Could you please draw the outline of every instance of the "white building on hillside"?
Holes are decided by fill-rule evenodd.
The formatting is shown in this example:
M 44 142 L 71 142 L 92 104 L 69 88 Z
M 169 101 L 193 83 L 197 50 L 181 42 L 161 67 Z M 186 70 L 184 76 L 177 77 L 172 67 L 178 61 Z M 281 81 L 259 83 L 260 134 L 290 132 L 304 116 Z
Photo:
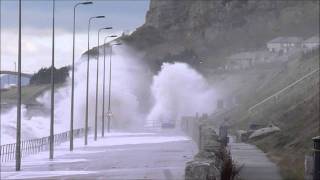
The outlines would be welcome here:
M 253 53 L 247 52 L 242 52 L 240 53 L 234 54 L 228 57 L 227 58 L 228 63 L 227 64 L 225 68 L 226 69 L 230 69 L 228 70 L 235 69 L 244 69 L 248 68 L 252 66 L 253 62 L 255 59 L 255 55 Z
M 303 41 L 303 39 L 299 37 L 278 37 L 272 40 L 267 43 L 267 47 L 270 52 L 282 53 L 286 53 L 290 50 L 296 48 L 301 48 L 301 45 Z
M 320 47 L 319 38 L 319 36 L 314 36 L 312 37 L 311 37 L 304 41 L 302 45 L 303 48 L 309 50 L 315 49 L 319 47 Z
M 0 71 L 0 78 L 1 80 L 0 89 L 7 89 L 18 86 L 17 85 L 18 79 L 18 74 L 16 72 L 10 71 Z M 21 76 L 21 84 L 22 86 L 26 86 L 29 85 L 30 81 L 32 75 L 24 73 L 22 73 Z
M 271 62 L 274 60 L 272 53 L 265 51 L 255 51 L 251 52 L 241 52 L 236 54 L 230 55 L 232 56 L 227 57 L 227 64 L 225 67 L 226 71 L 227 70 L 244 69 L 253 67 L 254 66 Z

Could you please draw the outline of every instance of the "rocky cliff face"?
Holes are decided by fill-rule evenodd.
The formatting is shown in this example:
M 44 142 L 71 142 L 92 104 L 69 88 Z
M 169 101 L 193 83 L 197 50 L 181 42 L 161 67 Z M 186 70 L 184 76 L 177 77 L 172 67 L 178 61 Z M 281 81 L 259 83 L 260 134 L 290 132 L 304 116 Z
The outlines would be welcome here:
M 307 37 L 318 33 L 319 22 L 319 1 L 313 0 L 303 1 L 281 0 L 151 0 L 149 10 L 146 16 L 146 23 L 136 31 L 127 40 L 132 43 L 138 48 L 147 52 L 147 59 L 157 61 L 168 54 L 178 54 L 190 49 L 197 55 L 214 62 L 213 57 L 222 57 L 231 53 L 245 49 L 262 48 L 268 40 L 278 36 L 298 36 Z

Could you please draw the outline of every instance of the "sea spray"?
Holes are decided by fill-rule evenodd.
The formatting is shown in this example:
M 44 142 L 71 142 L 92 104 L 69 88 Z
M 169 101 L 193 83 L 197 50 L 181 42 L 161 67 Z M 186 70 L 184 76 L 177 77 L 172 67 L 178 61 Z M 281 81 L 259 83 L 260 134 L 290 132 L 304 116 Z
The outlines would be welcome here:
M 139 100 L 138 96 L 149 87 L 149 82 L 147 73 L 149 72 L 145 66 L 139 62 L 140 54 L 135 54 L 127 47 L 124 45 L 120 48 L 114 48 L 112 59 L 112 82 L 111 109 L 114 116 L 111 124 L 113 128 L 120 128 L 139 127 L 143 126 L 144 121 L 144 117 L 141 113 Z M 86 78 L 87 62 L 85 57 L 78 60 L 75 73 L 74 128 L 83 128 L 85 120 L 86 90 Z M 71 80 L 68 79 L 64 86 L 55 89 L 55 133 L 63 132 L 69 130 L 70 124 Z M 22 112 L 22 138 L 23 140 L 48 136 L 50 119 L 49 114 L 47 116 L 31 115 L 27 115 L 27 109 L 23 105 Z M 16 131 L 16 107 L 1 115 L 2 121 L 2 131 L 1 136 L 2 144 L 14 143 Z M 91 58 L 90 63 L 89 96 L 89 126 L 94 127 L 95 108 L 96 66 L 96 60 Z M 99 85 L 98 108 L 98 129 L 101 130 L 102 108 L 102 94 L 103 56 L 100 56 L 99 67 Z M 46 91 L 44 94 L 36 98 L 39 103 L 43 105 L 43 108 L 48 110 L 50 107 L 50 91 Z M 106 55 L 106 74 L 105 109 L 105 113 L 107 113 L 108 102 L 109 54 Z M 108 48 L 105 49 L 109 52 Z M 104 53 L 101 51 L 101 55 Z
M 212 113 L 216 107 L 214 106 L 216 97 L 214 90 L 210 87 L 206 81 L 203 76 L 202 76 L 190 66 L 184 63 L 163 63 L 161 70 L 153 79 L 151 89 L 154 100 L 154 104 L 150 112 L 147 117 L 147 126 L 155 126 L 160 124 L 163 122 L 170 122 L 178 124 L 181 116 L 188 115 L 194 115 L 197 113 Z
M 49 128 L 49 122 L 46 122 L 50 119 L 44 117 L 38 116 L 33 116 L 30 120 L 26 114 L 27 110 L 24 105 L 23 107 L 22 105 L 21 111 L 22 117 L 21 126 L 23 127 L 22 131 L 22 135 L 23 139 L 30 139 L 39 137 L 48 136 Z M 10 110 L 6 113 L 1 115 L 1 120 L 2 118 L 1 125 L 2 130 L 1 133 L 1 143 L 4 144 L 14 143 L 16 139 L 16 114 L 17 110 L 16 107 Z

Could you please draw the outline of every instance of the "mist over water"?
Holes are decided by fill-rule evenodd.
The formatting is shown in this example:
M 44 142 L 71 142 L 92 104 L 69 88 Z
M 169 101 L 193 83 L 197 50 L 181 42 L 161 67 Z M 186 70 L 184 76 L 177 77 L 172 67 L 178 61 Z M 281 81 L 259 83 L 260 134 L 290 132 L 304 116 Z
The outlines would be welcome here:
M 176 63 L 172 64 L 164 63 L 161 70 L 157 75 L 153 76 L 150 70 L 144 64 L 140 62 L 141 55 L 133 51 L 125 45 L 120 48 L 114 48 L 112 59 L 112 78 L 111 101 L 111 109 L 114 116 L 111 122 L 112 129 L 139 129 L 149 125 L 172 120 L 178 121 L 182 115 L 194 115 L 196 112 L 201 113 L 211 113 L 214 109 L 215 93 L 202 76 L 188 65 L 183 63 Z M 86 94 L 86 80 L 87 62 L 86 57 L 79 59 L 75 68 L 74 128 L 83 128 L 85 120 Z M 55 134 L 69 130 L 70 126 L 71 78 L 69 78 L 63 87 L 56 88 L 55 93 Z M 22 110 L 22 140 L 44 137 L 49 135 L 50 113 L 45 116 L 34 115 L 32 116 L 26 114 L 27 110 L 23 105 Z M 2 120 L 1 124 L 2 130 L 1 138 L 2 144 L 14 143 L 16 136 L 16 107 L 1 115 Z M 94 127 L 95 114 L 96 80 L 96 59 L 90 60 L 89 93 L 89 126 Z M 102 110 L 102 94 L 103 86 L 102 82 L 103 72 L 103 56 L 100 56 L 99 63 L 99 85 L 98 108 L 98 134 L 101 130 Z M 50 91 L 46 91 L 43 95 L 39 96 L 36 100 L 48 111 L 50 108 Z M 109 53 L 106 57 L 106 78 L 105 101 L 105 114 L 107 113 L 108 101 L 109 59 Z M 101 54 L 103 54 L 103 48 L 100 48 Z M 107 123 L 107 118 L 105 118 L 105 128 Z M 105 49 L 109 52 L 108 48 Z

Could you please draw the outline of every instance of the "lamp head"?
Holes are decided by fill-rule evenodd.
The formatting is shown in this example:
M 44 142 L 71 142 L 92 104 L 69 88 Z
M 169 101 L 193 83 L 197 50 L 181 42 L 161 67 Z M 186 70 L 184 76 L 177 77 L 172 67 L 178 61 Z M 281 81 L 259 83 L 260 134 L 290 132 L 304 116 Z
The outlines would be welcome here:
M 108 30 L 113 28 L 111 27 L 105 27 L 104 29 Z
M 108 37 L 114 38 L 119 36 L 116 35 L 111 35 L 109 36 Z
M 94 3 L 92 2 L 84 2 L 80 4 L 84 5 L 89 5 Z
M 105 16 L 97 16 L 94 18 L 105 18 Z

